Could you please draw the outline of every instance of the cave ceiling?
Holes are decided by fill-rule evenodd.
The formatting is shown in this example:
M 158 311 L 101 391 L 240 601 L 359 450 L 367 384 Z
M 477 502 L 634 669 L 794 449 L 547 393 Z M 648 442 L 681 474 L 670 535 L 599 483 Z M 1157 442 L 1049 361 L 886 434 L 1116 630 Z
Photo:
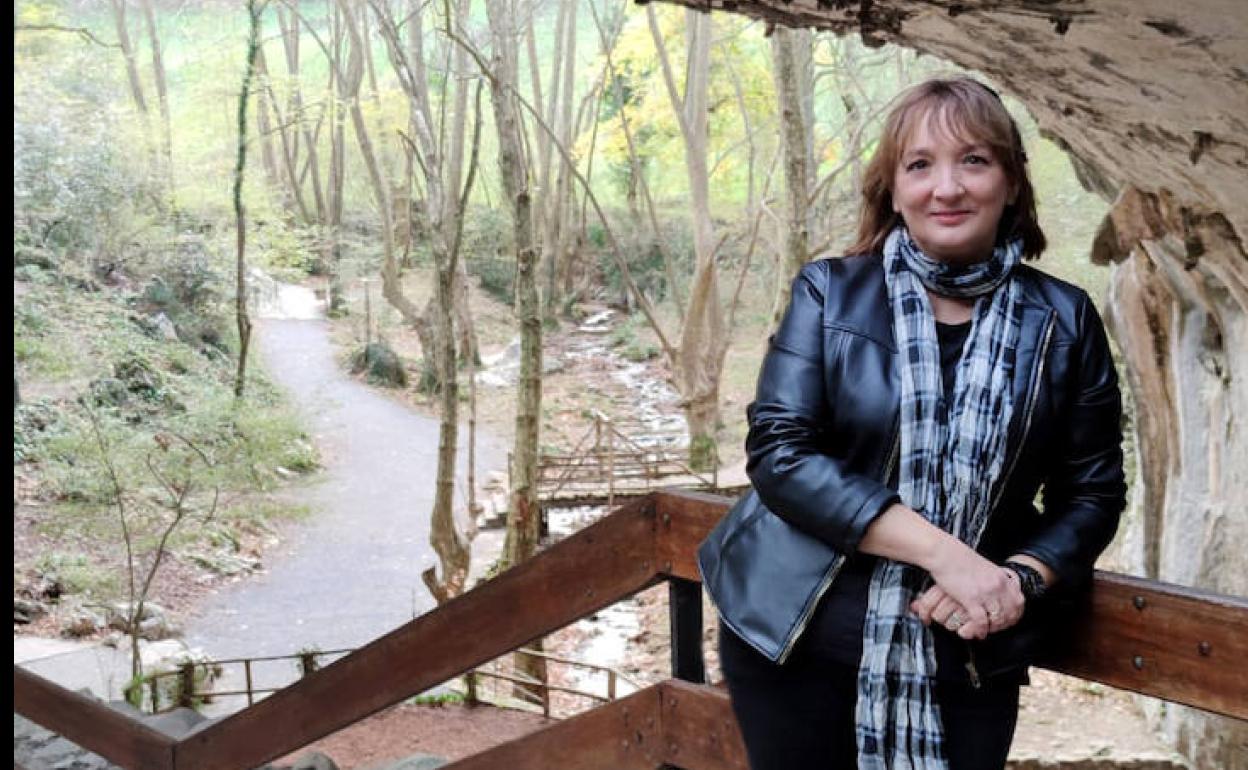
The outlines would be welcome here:
M 859 34 L 868 45 L 898 44 L 980 72 L 1027 106 L 1045 134 L 1068 150 L 1085 185 L 1111 199 L 1126 186 L 1167 198 L 1187 215 L 1225 217 L 1240 244 L 1248 242 L 1248 0 L 962 0 L 862 0 L 855 2 L 805 0 L 750 2 L 688 0 L 678 5 L 736 13 L 781 25 Z

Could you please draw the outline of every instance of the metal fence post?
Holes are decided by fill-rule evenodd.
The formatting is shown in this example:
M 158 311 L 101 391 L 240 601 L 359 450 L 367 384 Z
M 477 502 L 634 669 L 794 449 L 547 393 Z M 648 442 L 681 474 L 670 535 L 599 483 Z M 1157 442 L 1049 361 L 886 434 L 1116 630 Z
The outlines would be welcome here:
M 701 586 L 699 582 L 673 577 L 668 579 L 669 585 L 669 616 L 671 640 L 671 668 L 673 677 L 687 681 L 698 683 L 705 683 L 705 669 L 702 647 L 702 609 Z

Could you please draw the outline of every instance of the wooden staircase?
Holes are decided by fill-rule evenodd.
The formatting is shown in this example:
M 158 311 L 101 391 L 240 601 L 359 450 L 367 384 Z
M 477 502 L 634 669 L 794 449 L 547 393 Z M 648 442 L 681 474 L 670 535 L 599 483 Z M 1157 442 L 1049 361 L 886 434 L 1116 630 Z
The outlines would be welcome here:
M 696 547 L 731 504 L 729 499 L 696 493 L 658 492 L 620 507 L 610 515 L 520 565 L 246 709 L 177 740 L 86 697 L 68 690 L 14 665 L 14 711 L 125 768 L 136 770 L 242 770 L 262 765 L 664 580 L 670 585 L 673 679 L 448 766 L 454 768 L 677 768 L 707 770 L 747 767 L 726 692 L 702 683 L 700 583 L 694 557 Z M 1073 628 L 1071 651 L 1043 666 L 1075 676 L 1248 721 L 1248 600 L 1119 575 L 1098 572 L 1087 615 Z

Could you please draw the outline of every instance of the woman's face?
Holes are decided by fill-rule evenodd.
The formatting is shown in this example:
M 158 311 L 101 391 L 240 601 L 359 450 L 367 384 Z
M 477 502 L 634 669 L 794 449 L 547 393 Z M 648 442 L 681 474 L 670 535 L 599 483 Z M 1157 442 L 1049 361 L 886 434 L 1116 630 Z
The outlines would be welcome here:
M 912 237 L 930 258 L 952 263 L 967 263 L 985 260 L 991 253 L 1003 210 L 1018 194 L 988 144 L 955 137 L 938 127 L 932 114 L 915 127 L 905 145 L 894 173 L 892 197 L 894 210 L 903 218 Z

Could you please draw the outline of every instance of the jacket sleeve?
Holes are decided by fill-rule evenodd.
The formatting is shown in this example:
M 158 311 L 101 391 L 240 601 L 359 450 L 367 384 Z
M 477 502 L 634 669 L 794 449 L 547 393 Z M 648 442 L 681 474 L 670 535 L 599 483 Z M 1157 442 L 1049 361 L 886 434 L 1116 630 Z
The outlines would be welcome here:
M 759 377 L 756 398 L 749 408 L 749 431 L 747 439 L 747 473 L 766 508 L 799 529 L 848 554 L 855 551 L 868 526 L 887 506 L 899 500 L 899 496 L 878 479 L 849 470 L 845 461 L 825 453 L 821 432 L 831 423 L 824 383 L 823 305 L 828 266 L 824 261 L 806 265 L 792 284 L 790 305 L 770 343 Z
M 1060 586 L 1076 586 L 1089 580 L 1096 560 L 1112 539 L 1126 503 L 1121 430 L 1122 404 L 1117 375 L 1102 320 L 1086 294 L 1079 308 L 1074 395 L 1070 410 L 1062 420 L 1064 431 L 1049 478 L 1044 486 L 1043 503 L 1045 526 L 1018 550 L 1054 568 Z

